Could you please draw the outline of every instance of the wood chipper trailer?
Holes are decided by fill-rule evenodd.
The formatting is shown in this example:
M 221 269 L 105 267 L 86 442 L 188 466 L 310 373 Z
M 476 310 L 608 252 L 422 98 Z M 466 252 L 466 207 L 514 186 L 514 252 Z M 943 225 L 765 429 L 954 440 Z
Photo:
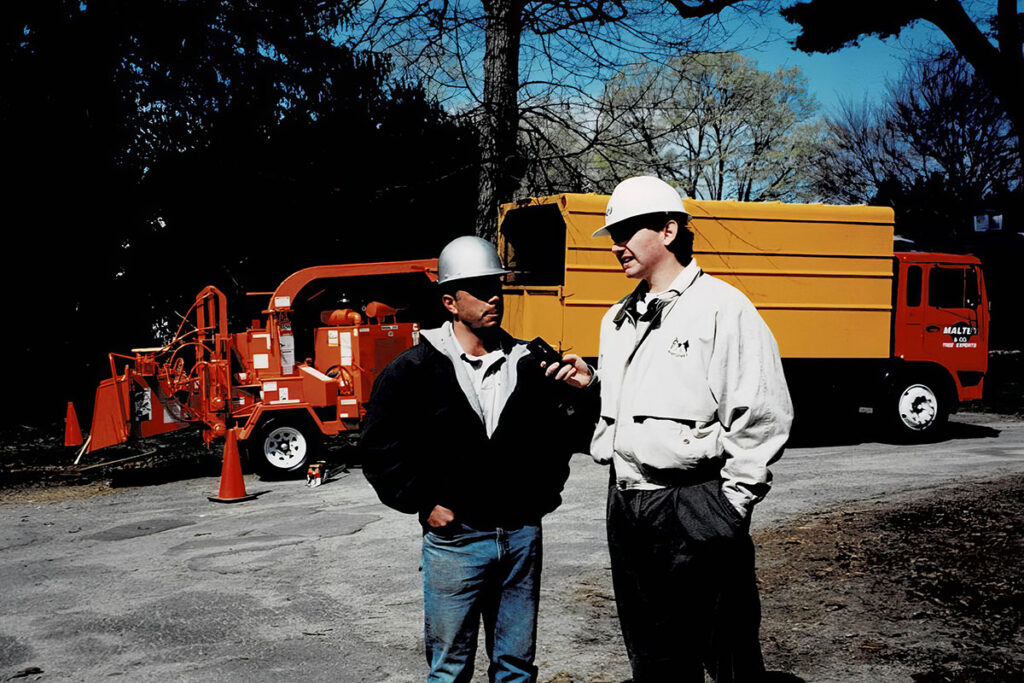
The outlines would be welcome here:
M 135 438 L 144 438 L 197 427 L 207 445 L 237 427 L 238 440 L 256 469 L 266 477 L 305 470 L 307 463 L 316 459 L 324 437 L 358 430 L 375 376 L 398 354 L 418 343 L 419 324 L 397 321 L 397 309 L 373 300 L 359 310 L 339 308 L 320 312 L 321 325 L 314 328 L 313 357 L 297 363 L 292 318 L 297 295 L 312 282 L 340 278 L 420 274 L 436 281 L 436 259 L 394 262 L 319 266 L 298 271 L 286 279 L 270 294 L 264 320 L 256 320 L 245 332 L 229 333 L 225 294 L 212 285 L 200 291 L 185 321 L 194 314 L 195 328 L 184 332 L 185 322 L 171 341 L 164 346 L 132 349 L 132 355 L 109 354 L 111 377 L 101 382 L 96 392 L 91 428 L 85 447 L 88 453 Z
M 901 436 L 922 437 L 934 433 L 960 402 L 981 398 L 988 357 L 989 313 L 980 260 L 972 256 L 893 251 L 894 215 L 890 208 L 687 200 L 695 235 L 694 255 L 703 270 L 739 288 L 750 298 L 776 336 L 794 399 L 805 407 L 861 408 L 869 410 Z M 514 272 L 505 291 L 505 327 L 518 338 L 544 337 L 554 346 L 590 358 L 597 357 L 600 319 L 606 310 L 638 284 L 624 276 L 607 237 L 590 237 L 603 224 L 608 195 L 562 194 L 501 206 L 499 221 L 499 253 Z

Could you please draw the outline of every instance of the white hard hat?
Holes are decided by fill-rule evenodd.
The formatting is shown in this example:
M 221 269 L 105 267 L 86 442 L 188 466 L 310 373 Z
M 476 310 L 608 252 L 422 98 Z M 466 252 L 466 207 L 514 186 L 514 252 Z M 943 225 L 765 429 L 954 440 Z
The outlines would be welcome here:
M 485 239 L 473 236 L 463 236 L 455 239 L 445 246 L 438 259 L 438 283 L 442 284 L 449 281 L 486 276 L 496 276 L 509 273 L 503 267 L 494 245 Z
M 593 238 L 609 234 L 608 228 L 618 223 L 643 215 L 661 213 L 682 214 L 689 218 L 690 214 L 685 210 L 682 198 L 676 189 L 661 179 L 650 176 L 639 176 L 627 179 L 619 183 L 612 192 L 606 207 L 606 217 L 604 226 L 593 233 Z

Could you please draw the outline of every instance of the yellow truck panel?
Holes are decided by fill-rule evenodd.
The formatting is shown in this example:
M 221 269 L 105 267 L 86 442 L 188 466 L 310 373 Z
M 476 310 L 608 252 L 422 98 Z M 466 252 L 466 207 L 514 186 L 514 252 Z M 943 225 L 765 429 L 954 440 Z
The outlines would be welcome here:
M 773 330 L 784 358 L 888 358 L 890 354 L 893 264 L 893 211 L 883 207 L 701 201 L 691 200 L 685 203 L 693 215 L 694 256 L 704 270 L 744 291 Z M 605 311 L 638 284 L 626 278 L 610 249 L 609 237 L 591 238 L 592 233 L 603 225 L 606 194 L 560 194 L 502 206 L 499 218 L 499 251 L 514 273 L 505 289 L 505 328 L 520 339 L 542 336 L 559 349 L 589 357 L 597 356 L 599 322 Z
M 504 300 L 505 310 L 504 315 L 505 329 L 518 338 L 530 339 L 539 336 L 554 343 L 563 341 L 563 308 L 561 287 L 516 287 L 511 296 L 506 289 Z M 513 322 L 513 327 L 508 327 L 507 322 Z

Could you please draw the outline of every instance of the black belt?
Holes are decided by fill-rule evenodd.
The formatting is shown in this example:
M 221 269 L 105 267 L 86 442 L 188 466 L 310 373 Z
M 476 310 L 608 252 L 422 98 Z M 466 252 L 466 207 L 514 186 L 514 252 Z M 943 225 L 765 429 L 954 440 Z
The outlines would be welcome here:
M 663 487 L 684 486 L 691 486 L 721 479 L 721 470 L 725 460 L 718 458 L 701 460 L 695 467 L 686 469 L 672 468 L 657 468 L 649 466 L 641 465 L 641 471 L 646 481 Z M 625 490 L 624 482 L 620 482 L 615 478 L 613 470 L 612 477 L 615 487 L 621 490 Z

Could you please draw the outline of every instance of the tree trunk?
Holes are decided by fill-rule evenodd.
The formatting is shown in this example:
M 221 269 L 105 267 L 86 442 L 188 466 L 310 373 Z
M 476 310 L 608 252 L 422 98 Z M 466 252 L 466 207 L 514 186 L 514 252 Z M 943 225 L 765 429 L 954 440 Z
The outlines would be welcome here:
M 481 161 L 479 178 L 475 233 L 484 239 L 494 240 L 496 236 L 498 203 L 511 200 L 522 176 L 523 167 L 518 154 L 517 136 L 519 119 L 518 98 L 519 53 L 522 27 L 522 0 L 485 0 L 483 4 L 487 17 L 484 71 L 483 109 L 479 129 Z

